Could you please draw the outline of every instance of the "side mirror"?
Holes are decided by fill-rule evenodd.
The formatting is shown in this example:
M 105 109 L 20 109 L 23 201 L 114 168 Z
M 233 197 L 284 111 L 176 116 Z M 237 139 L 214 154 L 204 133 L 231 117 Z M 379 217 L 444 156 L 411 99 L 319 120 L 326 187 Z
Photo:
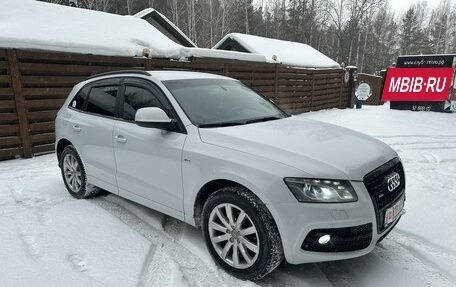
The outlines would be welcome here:
M 176 120 L 169 118 L 167 114 L 160 108 L 156 107 L 145 107 L 147 108 L 142 108 L 137 111 L 135 115 L 135 120 L 136 124 L 142 127 L 156 128 L 161 129 L 170 129 L 176 124 Z

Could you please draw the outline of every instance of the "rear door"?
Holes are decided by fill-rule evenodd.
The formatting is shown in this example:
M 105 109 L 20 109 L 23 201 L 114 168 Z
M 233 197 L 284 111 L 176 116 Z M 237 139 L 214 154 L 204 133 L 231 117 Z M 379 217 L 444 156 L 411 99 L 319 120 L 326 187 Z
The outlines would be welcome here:
M 113 192 L 117 193 L 117 188 L 115 175 L 116 169 L 113 146 L 113 133 L 115 121 L 115 113 L 117 97 L 121 87 L 119 79 L 109 79 L 94 82 L 83 88 L 81 97 L 70 102 L 70 108 L 74 108 L 74 113 L 70 120 L 71 140 L 81 157 L 90 183 Z M 82 109 L 76 109 L 81 106 L 82 101 Z
M 120 195 L 136 200 L 147 199 L 151 207 L 179 218 L 183 216 L 182 166 L 181 166 L 183 146 L 187 135 L 182 125 L 174 131 L 168 131 L 155 128 L 147 128 L 136 125 L 134 119 L 137 110 L 146 107 L 160 107 L 172 118 L 178 118 L 166 97 L 160 89 L 150 81 L 139 79 L 126 79 L 122 97 L 123 103 L 119 108 L 120 120 L 116 122 L 114 130 L 114 148 L 117 167 L 117 181 Z

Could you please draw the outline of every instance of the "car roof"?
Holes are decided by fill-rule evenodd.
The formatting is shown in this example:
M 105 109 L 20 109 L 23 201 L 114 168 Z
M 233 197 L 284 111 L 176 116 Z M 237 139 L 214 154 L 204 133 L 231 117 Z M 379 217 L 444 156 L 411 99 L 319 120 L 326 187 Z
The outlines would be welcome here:
M 155 70 L 153 71 L 147 71 L 150 75 L 157 79 L 161 81 L 175 80 L 194 79 L 228 79 L 233 80 L 233 79 L 223 76 L 215 74 L 206 73 L 200 72 L 187 71 L 169 70 L 163 71 Z

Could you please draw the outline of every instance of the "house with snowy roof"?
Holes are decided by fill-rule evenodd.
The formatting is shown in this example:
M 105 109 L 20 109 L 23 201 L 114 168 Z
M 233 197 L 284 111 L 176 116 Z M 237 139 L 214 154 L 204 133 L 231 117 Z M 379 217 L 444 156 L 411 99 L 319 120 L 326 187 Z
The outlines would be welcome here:
M 227 51 L 199 48 L 181 31 L 168 19 L 153 9 L 146 9 L 136 16 L 124 16 L 103 12 L 30 0 L 0 0 L 0 48 L 10 48 L 97 55 L 114 56 L 163 58 L 180 60 L 192 57 L 201 58 L 233 59 L 245 61 L 266 62 L 265 56 L 257 54 L 251 54 L 233 51 Z
M 228 59 L 244 61 L 279 63 L 291 67 L 316 68 L 341 68 L 336 62 L 315 49 L 305 44 L 236 33 L 227 34 L 213 49 L 200 48 L 173 23 L 159 12 L 151 8 L 146 9 L 133 16 L 123 16 L 109 13 L 53 4 L 31 0 L 20 0 L 14 1 L 0 0 L 0 5 L 6 9 L 0 9 L 0 27 L 8 27 L 0 32 L 0 48 L 10 48 L 99 55 L 141 57 L 176 59 L 201 58 Z
M 160 13 L 156 10 L 152 8 L 147 8 L 134 15 L 135 17 L 143 19 L 160 31 L 163 34 L 175 42 L 183 46 L 191 48 L 197 48 L 197 45 L 181 30 L 171 21 L 167 17 Z
M 232 51 L 237 51 L 247 53 L 259 54 L 264 56 L 268 62 L 277 63 L 292 67 L 311 68 L 321 68 L 325 69 L 332 68 L 340 68 L 339 64 L 319 51 L 306 44 L 269 38 L 251 35 L 236 33 L 230 33 L 220 40 L 213 48 L 214 49 Z

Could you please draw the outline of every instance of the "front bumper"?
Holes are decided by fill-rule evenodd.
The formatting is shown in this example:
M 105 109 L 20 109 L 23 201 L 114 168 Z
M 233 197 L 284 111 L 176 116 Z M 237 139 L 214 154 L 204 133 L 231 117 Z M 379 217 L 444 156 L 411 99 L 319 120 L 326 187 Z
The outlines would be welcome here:
M 403 209 L 396 221 L 380 232 L 377 224 L 376 211 L 372 200 L 363 182 L 351 182 L 358 196 L 358 201 L 351 203 L 336 203 L 328 204 L 302 203 L 272 204 L 268 206 L 275 219 L 280 232 L 286 259 L 288 263 L 295 264 L 329 261 L 347 259 L 362 256 L 372 251 L 385 234 L 390 231 L 405 212 Z M 312 230 L 342 228 L 366 225 L 367 224 L 372 224 L 372 237 L 370 242 L 367 247 L 359 250 L 343 252 L 320 252 L 304 250 L 302 245 L 306 237 Z

